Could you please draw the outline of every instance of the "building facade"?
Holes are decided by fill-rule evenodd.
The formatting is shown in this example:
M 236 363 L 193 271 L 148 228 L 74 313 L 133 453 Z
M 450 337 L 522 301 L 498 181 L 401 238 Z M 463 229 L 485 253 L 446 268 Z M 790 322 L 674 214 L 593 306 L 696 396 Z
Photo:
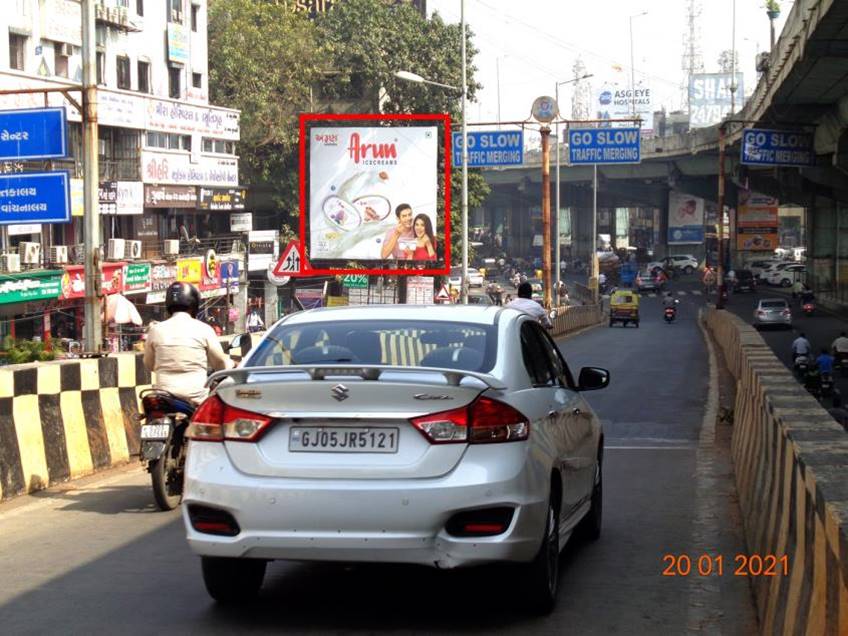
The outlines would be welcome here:
M 148 318 L 161 316 L 162 289 L 175 279 L 197 283 L 208 302 L 219 323 L 244 318 L 232 310 L 240 271 L 244 280 L 245 210 L 245 195 L 238 182 L 239 112 L 208 104 L 207 0 L 97 0 L 96 9 L 97 104 L 99 131 L 100 207 L 104 258 L 111 282 L 103 293 L 127 293 Z M 15 260 L 3 259 L 0 280 L 0 335 L 14 334 L 25 337 L 50 333 L 51 325 L 37 325 L 38 317 L 53 307 L 73 323 L 60 330 L 77 338 L 80 334 L 79 288 L 77 271 L 81 258 L 83 204 L 82 187 L 83 171 L 81 113 L 73 101 L 81 104 L 82 60 L 81 4 L 79 0 L 5 0 L 0 19 L 0 34 L 7 36 L 8 46 L 0 46 L 0 91 L 67 88 L 71 101 L 61 92 L 0 93 L 0 110 L 57 106 L 66 108 L 70 157 L 49 162 L 0 163 L 0 173 L 34 170 L 68 170 L 71 178 L 72 222 L 52 225 L 1 225 L 2 253 L 19 255 L 21 272 Z M 57 297 L 46 291 L 36 302 L 21 302 L 20 294 L 3 292 L 20 288 L 29 271 L 54 271 L 62 280 Z M 239 216 L 238 231 L 231 231 L 231 213 Z M 26 245 L 40 243 L 38 259 Z

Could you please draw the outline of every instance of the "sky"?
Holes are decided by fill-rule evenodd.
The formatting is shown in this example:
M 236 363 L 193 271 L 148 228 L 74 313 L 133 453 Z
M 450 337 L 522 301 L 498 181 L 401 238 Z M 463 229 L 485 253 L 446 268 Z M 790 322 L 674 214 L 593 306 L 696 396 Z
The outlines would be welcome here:
M 474 34 L 474 43 L 480 51 L 474 60 L 477 81 L 484 85 L 476 103 L 469 104 L 468 122 L 496 122 L 499 102 L 502 121 L 520 121 L 528 118 L 533 100 L 540 95 L 554 95 L 556 84 L 574 77 L 572 69 L 576 58 L 582 58 L 594 89 L 617 83 L 622 89 L 630 86 L 630 58 L 629 17 L 647 11 L 645 15 L 633 18 L 633 57 L 637 83 L 649 86 L 654 97 L 654 110 L 675 110 L 684 107 L 682 57 L 688 0 L 488 0 L 465 0 L 465 18 Z M 740 71 L 744 74 L 745 92 L 750 95 L 756 85 L 755 54 L 769 48 L 769 22 L 764 9 L 764 0 L 736 0 L 736 48 Z M 733 0 L 699 0 L 701 14 L 697 21 L 705 72 L 719 72 L 718 58 L 721 51 L 732 48 Z M 427 0 L 428 12 L 437 11 L 446 22 L 459 22 L 461 0 Z M 560 86 L 560 110 L 567 118 L 571 113 L 571 85 Z M 793 3 L 783 0 L 781 17 L 776 21 L 777 36 Z

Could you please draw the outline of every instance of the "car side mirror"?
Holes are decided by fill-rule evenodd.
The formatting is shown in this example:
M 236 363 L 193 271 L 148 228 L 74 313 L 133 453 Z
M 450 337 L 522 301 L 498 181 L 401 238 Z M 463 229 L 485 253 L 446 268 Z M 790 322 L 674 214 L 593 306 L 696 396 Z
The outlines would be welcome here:
M 579 391 L 586 391 L 602 389 L 608 386 L 610 379 L 610 375 L 608 371 L 604 369 L 595 367 L 583 367 L 579 373 L 578 388 Z
M 246 357 L 252 346 L 252 341 L 251 334 L 247 333 L 239 334 L 233 337 L 229 345 L 229 352 L 231 357 L 240 360 Z M 237 354 L 234 353 L 235 350 L 239 350 Z
M 557 310 L 556 309 L 552 309 L 549 314 L 549 317 L 551 321 L 553 321 L 557 318 L 558 314 Z

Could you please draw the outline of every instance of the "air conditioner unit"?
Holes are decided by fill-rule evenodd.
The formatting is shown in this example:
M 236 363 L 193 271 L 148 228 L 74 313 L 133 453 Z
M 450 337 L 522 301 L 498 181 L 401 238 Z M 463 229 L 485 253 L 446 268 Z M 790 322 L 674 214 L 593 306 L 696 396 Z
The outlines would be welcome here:
M 73 55 L 73 50 L 74 48 L 72 44 L 66 43 L 59 43 L 57 50 L 57 54 L 60 56 L 69 57 Z
M 25 264 L 35 265 L 40 264 L 41 250 L 41 244 L 33 242 L 21 242 L 19 245 L 19 255 L 21 255 L 21 261 Z
M 179 240 L 173 239 L 169 239 L 164 241 L 164 254 L 168 256 L 175 256 L 179 255 Z
M 2 254 L 0 257 L 0 270 L 6 273 L 14 273 L 22 271 L 21 270 L 20 254 Z
M 68 246 L 51 246 L 48 251 L 49 263 L 62 264 L 68 263 Z
M 125 239 L 109 239 L 107 246 L 107 260 L 120 260 L 124 259 L 125 249 Z
M 142 254 L 142 242 L 139 240 L 130 240 L 126 242 L 126 249 L 127 255 L 125 256 L 129 259 L 136 260 L 141 258 Z

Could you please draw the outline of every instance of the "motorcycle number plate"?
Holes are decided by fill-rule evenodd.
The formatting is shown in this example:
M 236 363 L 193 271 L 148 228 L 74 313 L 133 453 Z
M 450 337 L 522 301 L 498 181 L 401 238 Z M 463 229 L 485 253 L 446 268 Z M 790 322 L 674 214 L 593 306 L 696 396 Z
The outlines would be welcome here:
M 170 434 L 170 425 L 166 424 L 155 424 L 151 425 L 142 425 L 140 435 L 141 439 L 167 439 Z

